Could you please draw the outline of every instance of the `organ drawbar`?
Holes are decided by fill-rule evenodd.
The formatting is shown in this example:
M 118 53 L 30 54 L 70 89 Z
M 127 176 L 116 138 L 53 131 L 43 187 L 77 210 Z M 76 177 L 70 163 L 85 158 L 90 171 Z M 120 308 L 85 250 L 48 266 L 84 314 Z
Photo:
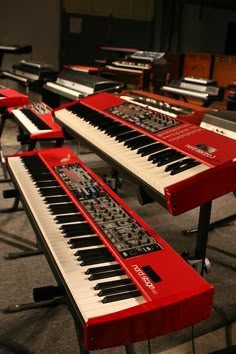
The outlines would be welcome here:
M 13 182 L 20 193 L 23 205 L 53 272 L 58 284 L 64 288 L 67 296 L 67 302 L 80 333 L 86 350 L 92 350 L 124 345 L 162 335 L 194 324 L 208 317 L 211 311 L 214 289 L 181 257 L 132 210 L 67 147 L 27 152 L 7 157 L 7 166 Z

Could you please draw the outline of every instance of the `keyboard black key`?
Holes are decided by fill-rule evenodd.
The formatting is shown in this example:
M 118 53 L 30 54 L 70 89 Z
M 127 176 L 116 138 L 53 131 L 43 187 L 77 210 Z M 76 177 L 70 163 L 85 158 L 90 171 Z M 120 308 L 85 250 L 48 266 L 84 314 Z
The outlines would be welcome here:
M 64 190 L 60 187 L 56 187 L 52 188 L 44 188 L 40 189 L 39 193 L 44 197 L 48 196 L 63 195 L 65 194 Z
M 111 265 L 103 266 L 91 268 L 87 269 L 86 274 L 92 274 L 99 273 L 101 272 L 114 270 L 121 269 L 121 266 L 118 264 L 113 264 Z
M 80 265 L 83 266 L 87 266 L 97 264 L 101 264 L 101 263 L 114 261 L 114 257 L 110 254 L 108 255 L 106 255 L 97 257 L 93 257 L 89 259 L 81 261 Z
M 78 256 L 78 260 L 81 260 L 83 257 L 94 256 L 101 254 L 108 253 L 108 251 L 106 247 L 99 247 L 97 248 L 92 248 L 84 250 L 80 250 L 76 251 L 75 256 Z
M 140 133 L 136 131 L 131 129 L 132 130 L 124 134 L 122 134 L 118 136 L 117 136 L 115 140 L 116 140 L 121 143 L 121 142 L 125 142 L 125 141 L 135 137 L 141 135 Z
M 115 270 L 101 273 L 91 274 L 89 278 L 87 279 L 92 280 L 98 280 L 107 278 L 112 277 L 118 276 L 120 275 L 124 275 L 125 273 L 123 269 L 117 269 L 119 270 Z
M 36 182 L 36 186 L 40 188 L 47 187 L 54 187 L 59 185 L 57 181 L 56 180 L 53 180 L 49 181 L 40 181 Z
M 92 237 L 87 237 L 72 239 L 68 242 L 70 244 L 70 248 L 72 249 L 76 248 L 85 247 L 93 246 L 102 244 L 102 242 L 99 237 L 95 236 L 90 236 Z
M 109 303 L 118 301 L 123 300 L 130 298 L 132 298 L 140 296 L 141 294 L 139 290 L 134 290 L 129 292 L 121 293 L 116 295 L 112 295 L 106 296 L 102 299 L 102 303 Z
M 144 157 L 145 156 L 149 155 L 155 152 L 159 151 L 164 148 L 166 148 L 167 147 L 163 144 L 159 143 L 153 143 L 154 141 L 149 145 L 138 149 L 137 153 Z
M 151 142 L 152 142 L 152 139 L 148 137 L 143 135 L 143 136 L 138 137 L 131 140 L 127 143 L 127 147 L 131 148 L 131 150 L 134 150 L 140 147 L 145 146 Z
M 158 167 L 163 166 L 169 163 L 174 161 L 179 160 L 179 159 L 184 157 L 184 155 L 179 152 L 176 151 L 171 154 L 164 156 L 158 160 L 157 165 Z
M 183 164 L 177 168 L 176 168 L 173 170 L 172 170 L 170 174 L 173 175 L 175 175 L 184 171 L 192 168 L 198 165 L 200 165 L 200 162 L 196 161 L 193 160 L 191 163 Z
M 53 213 L 51 214 L 59 214 L 74 213 L 78 213 L 78 210 L 76 206 L 72 203 L 66 203 L 68 204 L 63 204 L 57 205 L 53 204 L 49 206 L 48 205 L 48 209 Z
M 104 296 L 111 295 L 115 294 L 129 291 L 137 289 L 135 284 L 128 284 L 126 285 L 115 287 L 104 289 L 99 291 L 97 295 L 100 297 Z
M 65 215 L 57 216 L 53 219 L 57 222 L 55 223 L 62 224 L 74 222 L 81 221 L 85 220 L 83 216 L 82 215 L 78 213 L 79 214 Z
M 109 249 L 105 249 L 104 251 L 91 254 L 87 254 L 81 255 L 76 259 L 78 260 L 85 261 L 89 261 L 88 260 L 97 258 L 102 257 L 110 257 L 111 255 L 111 253 L 107 250 Z M 100 243 L 99 246 L 101 245 Z
M 123 285 L 130 284 L 132 283 L 131 279 L 127 278 L 125 278 L 123 279 L 117 280 L 105 282 L 102 282 L 95 285 L 94 289 L 96 290 L 100 290 L 110 288 L 117 286 Z
M 26 108 L 22 108 L 21 110 L 24 115 L 40 130 L 51 130 L 51 128 L 35 114 L 30 110 Z
M 45 197 L 44 200 L 46 204 L 51 204 L 62 203 L 66 203 L 70 202 L 70 198 L 66 195 L 62 196 L 55 196 L 55 197 L 53 196 Z

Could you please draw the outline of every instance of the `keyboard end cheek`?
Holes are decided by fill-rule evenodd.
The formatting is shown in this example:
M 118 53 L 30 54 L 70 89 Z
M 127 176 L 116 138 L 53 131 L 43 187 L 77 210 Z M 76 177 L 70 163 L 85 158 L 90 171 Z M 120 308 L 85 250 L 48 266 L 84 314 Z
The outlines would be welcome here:
M 236 158 L 213 168 L 208 168 L 201 172 L 180 182 L 171 185 L 164 188 L 164 193 L 166 200 L 166 207 L 171 214 L 176 216 L 212 201 L 217 198 L 236 190 Z

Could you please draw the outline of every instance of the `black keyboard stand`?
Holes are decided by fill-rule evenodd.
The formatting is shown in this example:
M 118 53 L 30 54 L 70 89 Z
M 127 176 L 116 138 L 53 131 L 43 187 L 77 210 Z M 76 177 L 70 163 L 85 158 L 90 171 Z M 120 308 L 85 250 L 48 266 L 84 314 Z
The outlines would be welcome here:
M 0 115 L 1 119 L 0 124 L 0 138 L 1 138 L 3 131 L 3 130 L 5 126 L 6 121 L 10 116 L 7 111 L 5 107 L 4 108 L 0 108 Z
M 65 300 L 61 290 L 59 287 L 51 286 L 47 286 L 49 287 L 34 288 L 33 291 L 33 296 L 34 302 L 22 304 L 17 304 L 9 305 L 4 309 L 3 310 L 4 313 L 12 313 L 30 310 L 44 307 L 53 306 L 66 303 L 65 302 Z
M 208 235 L 210 219 L 212 203 L 211 201 L 207 203 L 200 206 L 200 209 L 198 223 L 198 228 L 194 230 L 197 232 L 195 251 L 193 256 L 190 255 L 189 252 L 185 251 L 182 253 L 182 257 L 194 268 L 199 272 L 202 276 L 210 270 L 210 264 L 206 256 L 207 247 L 208 241 Z M 148 204 L 154 202 L 154 201 L 142 186 L 137 186 L 136 189 L 138 201 L 142 205 Z
M 34 301 L 30 303 L 8 305 L 3 311 L 3 312 L 8 314 L 13 313 L 31 310 L 41 308 L 61 305 L 62 304 L 66 304 L 66 300 L 64 292 L 62 288 L 58 286 L 45 286 L 47 287 L 33 288 L 33 297 Z M 83 330 L 82 326 L 78 326 L 76 321 L 74 318 L 75 327 L 80 349 L 80 354 L 89 354 L 90 352 L 84 347 L 83 338 Z M 126 354 L 135 354 L 134 344 L 125 345 Z
M 236 221 L 236 214 L 232 214 L 232 215 L 226 217 L 218 220 L 212 223 L 209 223 L 208 227 L 208 231 L 211 231 L 216 228 L 221 227 L 227 226 L 229 224 L 235 221 Z M 198 232 L 198 227 L 187 230 L 185 230 L 182 232 L 186 235 L 190 235 L 195 233 Z M 233 193 L 236 198 L 236 191 L 233 192 Z
M 7 190 L 3 191 L 3 199 L 15 198 L 12 206 L 8 208 L 0 209 L 0 213 L 9 213 L 24 210 L 20 207 L 19 209 L 20 197 L 16 189 Z M 4 258 L 10 260 L 26 257 L 29 257 L 42 254 L 42 251 L 37 244 L 37 247 L 38 248 L 23 252 L 10 253 Z M 11 181 L 8 175 L 7 170 L 5 164 L 5 160 L 0 141 L 0 163 L 2 166 L 4 176 L 4 180 L 0 180 L 0 183 L 6 183 Z M 28 146 L 27 151 L 31 151 L 35 149 L 37 142 L 50 140 L 52 139 L 39 139 L 31 140 L 30 138 L 22 142 L 22 146 L 26 143 Z M 1 122 L 0 127 L 0 138 L 4 128 L 6 120 L 11 116 L 7 113 L 5 113 Z M 56 138 L 55 141 L 55 147 L 61 147 L 64 142 L 64 138 Z M 22 137 L 24 133 L 23 130 L 19 127 Z
M 1 143 L 1 138 L 2 134 L 5 124 L 7 117 L 8 119 L 8 114 L 7 116 L 3 110 L 1 113 L 0 111 L 1 116 L 0 129 L 0 163 L 2 168 L 3 174 L 3 179 L 0 180 L 0 183 L 5 183 L 10 182 L 10 179 L 8 175 L 6 167 L 4 154 L 3 149 Z
M 23 208 L 19 208 L 20 198 L 20 197 L 16 189 L 11 189 L 9 190 L 4 190 L 3 193 L 3 198 L 5 199 L 14 198 L 14 201 L 12 206 L 8 208 L 2 209 L 1 208 L 0 213 L 9 213 L 23 210 Z M 42 254 L 42 252 L 38 245 L 37 246 L 37 247 L 38 248 L 27 251 L 22 252 L 10 253 L 6 256 L 4 258 L 9 260 L 32 256 Z
M 37 255 L 39 255 L 43 254 L 41 250 L 39 249 L 34 249 L 36 250 L 32 250 L 24 252 L 20 252 L 10 253 L 6 256 L 5 255 L 4 259 L 9 260 L 17 259 L 22 258 L 29 257 Z
M 199 271 L 202 276 L 204 276 L 205 271 L 207 274 L 209 265 L 208 266 L 208 261 L 206 257 L 207 248 L 208 240 L 208 231 L 210 220 L 211 211 L 212 205 L 212 201 L 209 202 L 200 206 L 199 218 L 198 223 L 198 232 L 196 240 L 195 253 L 194 258 L 195 262 L 199 260 L 200 266 L 200 267 Z M 190 263 L 191 265 L 191 261 L 190 259 Z
M 8 212 L 12 213 L 10 212 L 22 211 L 23 209 L 18 207 L 20 202 L 20 198 L 17 196 L 13 197 L 15 198 L 13 203 L 11 207 L 3 209 L 0 209 L 0 213 L 10 213 Z

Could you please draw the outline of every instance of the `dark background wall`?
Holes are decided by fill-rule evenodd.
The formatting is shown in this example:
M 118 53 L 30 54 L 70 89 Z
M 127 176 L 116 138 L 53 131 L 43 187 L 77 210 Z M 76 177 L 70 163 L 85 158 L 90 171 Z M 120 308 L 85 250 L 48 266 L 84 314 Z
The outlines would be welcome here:
M 97 16 L 86 14 L 62 13 L 62 1 L 56 0 L 42 0 L 33 2 L 28 0 L 10 0 L 0 2 L 1 19 L 0 24 L 0 43 L 31 44 L 34 52 L 26 57 L 52 64 L 56 68 L 65 63 L 94 64 L 94 59 L 102 55 L 97 49 L 97 45 L 125 46 L 147 50 L 187 52 L 188 51 L 207 52 L 215 54 L 226 53 L 227 37 L 236 38 L 232 34 L 236 20 L 236 9 L 229 9 L 207 6 L 203 6 L 204 2 L 200 0 L 199 4 L 186 3 L 183 1 L 155 0 L 154 21 L 143 21 L 113 18 L 109 16 Z M 16 62 L 21 59 L 16 56 L 6 55 L 2 66 L 11 66 L 12 62 Z M 236 54 L 235 44 L 231 42 L 230 54 Z M 231 33 L 228 32 L 231 27 Z
M 186 5 L 185 4 L 182 19 L 181 40 L 180 51 L 201 51 L 205 52 L 223 54 L 225 51 L 225 46 L 227 38 L 228 28 L 230 23 L 236 23 L 236 10 L 232 10 L 192 5 Z M 236 49 L 236 34 L 235 32 L 234 42 L 234 46 Z M 222 4 L 224 1 L 227 5 L 227 1 L 222 0 Z
M 26 59 L 30 58 L 57 66 L 59 61 L 60 28 L 60 0 L 42 0 L 38 1 L 20 0 L 9 0 L 7 1 L 0 1 L 0 44 L 17 44 L 21 45 L 28 44 L 32 45 L 33 49 L 32 54 L 24 56 Z M 23 56 L 5 55 L 2 66 L 7 67 L 23 58 Z

